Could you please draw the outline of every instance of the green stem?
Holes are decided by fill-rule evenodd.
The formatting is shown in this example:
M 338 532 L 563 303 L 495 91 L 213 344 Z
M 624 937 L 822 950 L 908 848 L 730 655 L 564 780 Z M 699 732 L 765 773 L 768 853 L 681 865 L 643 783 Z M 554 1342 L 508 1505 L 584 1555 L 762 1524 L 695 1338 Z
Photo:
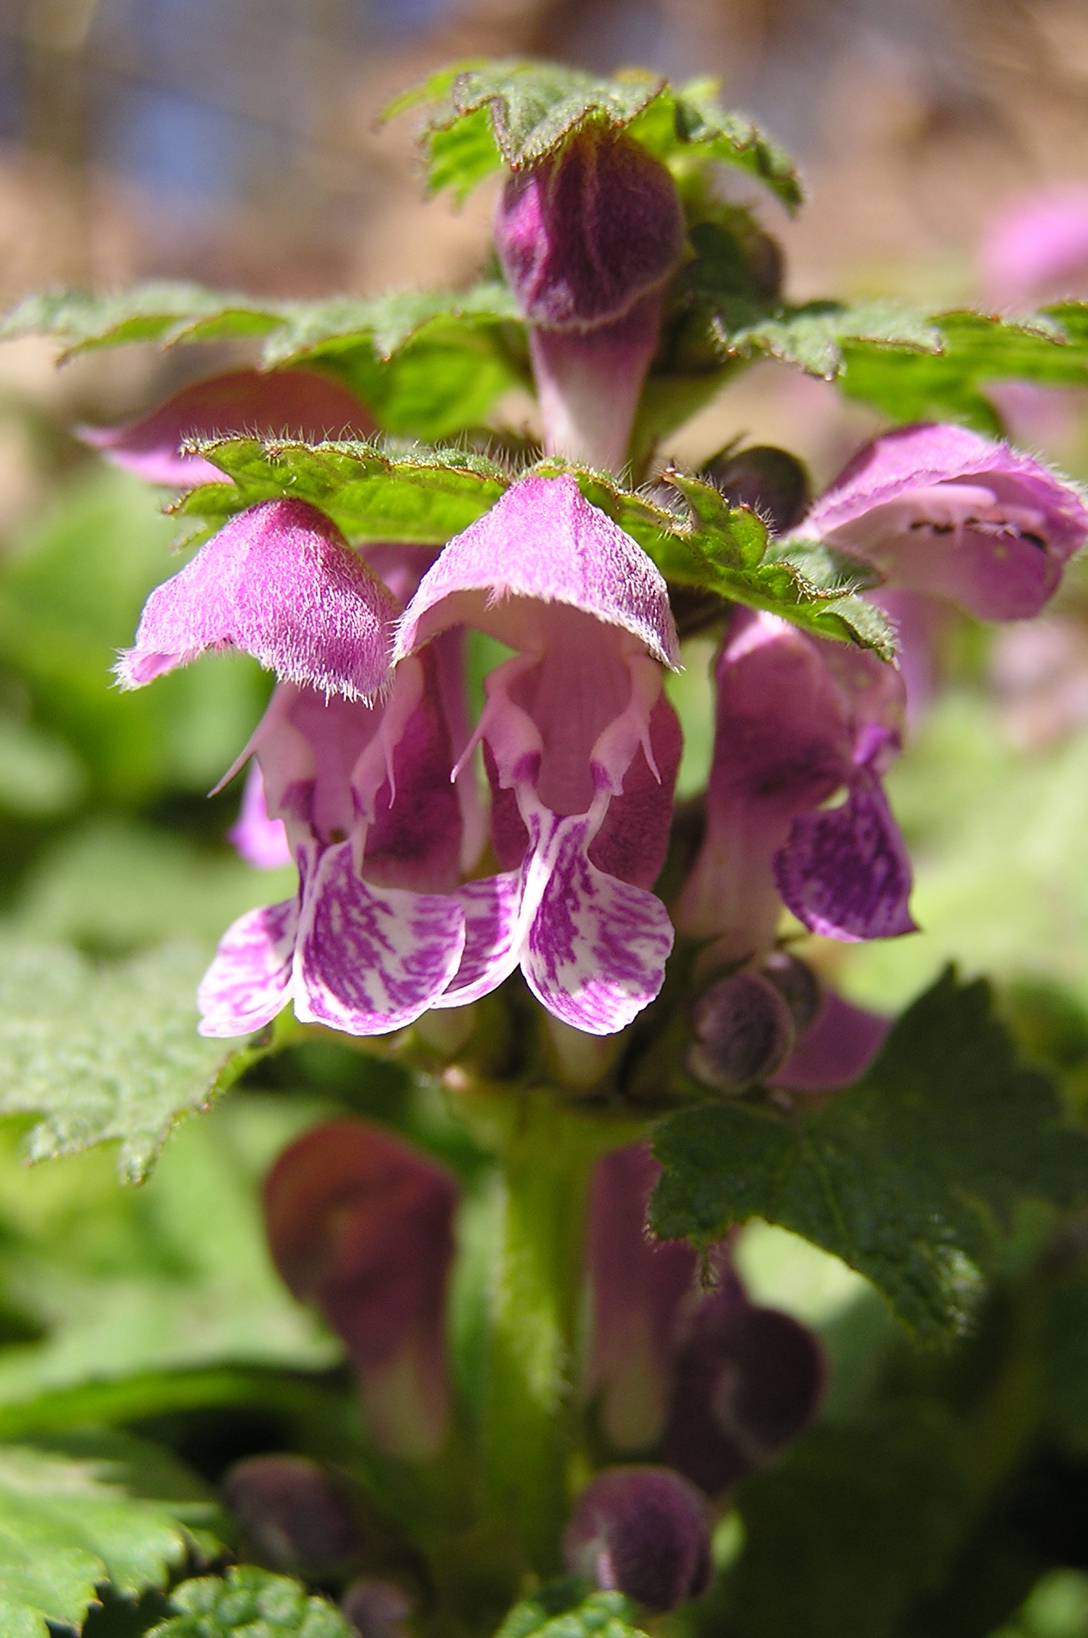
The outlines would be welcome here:
M 484 1469 L 487 1512 L 504 1520 L 516 1538 L 523 1566 L 545 1576 L 558 1571 L 560 1535 L 569 1504 L 568 1476 L 577 1430 L 576 1380 L 578 1330 L 583 1291 L 586 1202 L 591 1168 L 599 1155 L 639 1136 L 646 1123 L 592 1115 L 546 1089 L 508 1096 L 509 1119 L 502 1143 L 504 1197 L 493 1320 Z

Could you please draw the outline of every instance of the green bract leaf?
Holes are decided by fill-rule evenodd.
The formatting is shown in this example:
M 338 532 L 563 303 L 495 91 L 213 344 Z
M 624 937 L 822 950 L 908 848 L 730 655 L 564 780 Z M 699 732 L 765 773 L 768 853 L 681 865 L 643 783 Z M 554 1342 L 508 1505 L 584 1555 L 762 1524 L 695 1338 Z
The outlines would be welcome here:
M 34 1113 L 43 1116 L 29 1137 L 31 1159 L 74 1153 L 109 1139 L 121 1139 L 120 1164 L 123 1175 L 134 1181 L 146 1175 L 176 1118 L 205 1104 L 223 1045 L 197 1036 L 194 990 L 206 958 L 192 946 L 171 946 L 122 964 L 97 968 L 71 949 L 12 942 L 0 945 L 0 1113 Z
M 444 70 L 397 100 L 388 111 L 389 116 L 423 102 L 435 108 L 424 132 L 431 189 L 451 188 L 461 199 L 502 163 L 516 170 L 536 163 L 554 151 L 573 133 L 590 123 L 625 129 L 654 155 L 672 166 L 698 161 L 720 161 L 742 167 L 766 183 L 791 207 L 800 202 L 800 186 L 790 159 L 743 116 L 724 112 L 715 101 L 717 82 L 701 79 L 675 91 L 662 78 L 634 69 L 605 80 L 578 69 L 538 61 L 509 61 L 483 64 L 468 63 Z
M 813 301 L 797 307 L 781 305 L 760 316 L 748 302 L 738 301 L 725 304 L 712 323 L 714 334 L 726 356 L 771 356 L 824 379 L 832 379 L 844 370 L 844 351 L 850 343 L 868 343 L 873 350 L 896 349 L 894 368 L 902 368 L 899 353 L 936 353 L 941 345 L 941 334 L 925 317 L 893 302 L 873 301 L 849 305 L 828 301 Z
M 937 314 L 932 321 L 939 333 L 940 348 L 907 356 L 867 344 L 866 337 L 843 342 L 845 370 L 840 381 L 848 395 L 873 404 L 898 423 L 930 419 L 953 419 L 992 435 L 1002 432 L 1000 418 L 985 394 L 987 386 L 1003 380 L 1029 380 L 1050 386 L 1088 386 L 1088 304 L 1066 303 L 1020 323 L 966 311 Z
M 0 325 L 0 340 L 31 334 L 55 336 L 67 342 L 64 358 L 95 348 L 139 341 L 194 341 L 264 333 L 280 324 L 282 304 L 261 301 L 239 294 L 211 290 L 195 284 L 154 281 L 118 293 L 102 296 L 71 290 L 32 295 L 22 300 Z
M 319 505 L 350 536 L 358 540 L 385 540 L 421 544 L 440 544 L 485 513 L 508 487 L 510 476 L 495 463 L 460 450 L 415 450 L 400 456 L 364 442 L 339 441 L 313 446 L 269 440 L 235 439 L 199 443 L 199 449 L 235 481 L 231 484 L 205 485 L 190 493 L 177 509 L 182 515 L 203 518 L 216 526 L 228 516 L 261 500 L 286 494 Z
M 621 1592 L 603 1591 L 584 1596 L 586 1582 L 572 1578 L 546 1586 L 535 1596 L 516 1605 L 505 1619 L 495 1638 L 627 1638 L 637 1630 L 633 1606 Z
M 843 1259 L 871 1279 L 906 1324 L 928 1339 L 953 1334 L 963 1327 L 996 1226 L 1008 1226 L 1014 1205 L 1028 1197 L 1066 1208 L 1088 1200 L 1088 1139 L 1062 1126 L 1059 1102 L 1046 1076 L 1017 1066 L 1007 1032 L 992 1018 L 990 992 L 984 981 L 962 986 L 949 971 L 898 1020 L 869 1074 L 821 1110 L 784 1115 L 766 1106 L 739 1101 L 682 1112 L 662 1124 L 654 1147 L 666 1170 L 652 1202 L 651 1226 L 663 1238 L 713 1239 L 731 1222 L 757 1216 L 786 1227 Z
M 307 1594 L 305 1588 L 295 1580 L 246 1565 L 229 1571 L 226 1579 L 210 1576 L 184 1582 L 171 1593 L 170 1603 L 180 1614 L 153 1628 L 147 1638 L 230 1638 L 236 1634 L 243 1638 L 353 1638 L 353 1628 L 328 1600 Z
M 80 1460 L 30 1447 L 0 1445 L 0 1629 L 7 1638 L 47 1638 L 47 1621 L 80 1625 L 89 1606 L 95 1601 L 97 1585 L 107 1582 L 123 1594 L 136 1595 L 148 1587 L 163 1587 L 188 1550 L 186 1537 L 173 1505 L 128 1494 L 125 1463 Z

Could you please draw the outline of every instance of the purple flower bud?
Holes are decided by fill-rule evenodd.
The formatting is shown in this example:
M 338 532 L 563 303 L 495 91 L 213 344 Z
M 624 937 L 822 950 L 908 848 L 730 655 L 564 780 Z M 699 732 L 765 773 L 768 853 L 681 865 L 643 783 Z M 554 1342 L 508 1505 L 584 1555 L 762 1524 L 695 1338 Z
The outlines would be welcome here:
M 343 1118 L 315 1128 L 290 1145 L 274 1165 L 264 1184 L 265 1220 L 272 1254 L 280 1274 L 296 1297 L 316 1302 L 330 1325 L 346 1342 L 360 1376 L 373 1442 L 388 1452 L 408 1458 L 432 1456 L 443 1442 L 449 1407 L 445 1335 L 446 1284 L 453 1253 L 452 1221 L 459 1191 L 449 1172 L 372 1124 Z
M 118 428 L 78 428 L 78 435 L 86 443 L 102 452 L 110 462 L 152 483 L 181 488 L 226 481 L 220 469 L 200 455 L 180 453 L 185 439 L 238 436 L 295 438 L 314 443 L 325 439 L 368 437 L 376 428 L 354 392 L 308 369 L 287 369 L 268 372 L 246 369 L 206 379 L 186 387 L 146 417 Z
M 798 524 L 808 508 L 811 498 L 808 474 L 802 463 L 786 451 L 773 446 L 753 446 L 735 453 L 729 447 L 707 462 L 700 472 L 733 504 L 751 508 L 767 521 L 775 534 L 784 534 Z
M 678 1474 L 658 1465 L 608 1468 L 591 1481 L 579 1499 L 564 1536 L 564 1559 L 569 1572 L 589 1576 L 603 1590 L 618 1590 L 655 1612 L 663 1612 L 705 1592 L 711 1577 L 710 1534 L 706 1504 L 696 1490 Z
M 818 979 L 807 964 L 786 950 L 775 950 L 763 962 L 762 975 L 777 988 L 782 995 L 790 1011 L 796 1033 L 800 1036 L 813 1025 L 821 1009 L 822 993 Z
M 221 1483 L 224 1502 L 237 1519 L 249 1547 L 272 1568 L 289 1573 L 321 1573 L 344 1563 L 361 1551 L 363 1544 L 354 1512 L 330 1475 L 314 1461 L 300 1455 L 272 1454 L 247 1458 L 232 1465 Z
M 344 1591 L 340 1606 L 343 1614 L 361 1638 L 408 1638 L 402 1622 L 413 1612 L 413 1602 L 400 1587 L 387 1581 L 372 1579 L 363 1579 L 353 1583 Z
M 800 529 L 875 565 L 892 589 L 912 589 L 944 597 L 983 619 L 1007 620 L 1034 617 L 1057 588 L 1066 562 L 1088 537 L 1088 511 L 1076 490 L 1034 459 L 959 426 L 928 424 L 896 428 L 867 445 L 818 499 Z
M 662 290 L 684 254 L 685 228 L 679 197 L 669 171 L 625 134 L 593 126 L 573 135 L 557 154 L 509 177 L 497 210 L 495 240 L 502 267 L 531 328 L 530 345 L 541 405 L 546 451 L 617 471 L 622 467 L 643 381 L 657 344 Z
M 823 1392 L 826 1373 L 823 1351 L 815 1335 L 784 1313 L 750 1305 L 732 1286 L 704 1302 L 675 1361 L 671 1411 L 664 1445 L 668 1462 L 713 1497 L 770 1459 L 804 1429 L 813 1418 Z
M 737 1092 L 768 1077 L 782 1062 L 793 1047 L 795 1030 L 790 1008 L 780 989 L 759 973 L 743 970 L 716 981 L 697 999 L 693 1016 L 694 1042 L 688 1057 L 689 1068 L 698 1079 L 725 1092 Z
M 601 1421 L 611 1445 L 620 1451 L 638 1450 L 654 1444 L 660 1436 L 666 1414 L 670 1360 L 680 1309 L 695 1285 L 699 1254 L 685 1241 L 656 1242 L 648 1236 L 647 1201 L 661 1169 L 645 1144 L 633 1144 L 605 1155 L 597 1163 L 592 1176 L 588 1220 L 589 1263 L 593 1306 L 593 1347 L 588 1389 L 601 1392 Z
M 772 1078 L 771 1084 L 794 1092 L 818 1094 L 837 1090 L 851 1084 L 864 1074 L 876 1056 L 888 1031 L 890 1020 L 846 1001 L 831 989 L 824 990 L 818 1015 L 789 1056 Z
M 680 262 L 686 233 L 679 197 L 669 171 L 632 138 L 600 127 L 589 127 L 570 138 L 559 152 L 508 178 L 497 210 L 495 240 L 503 270 L 529 324 L 554 329 L 584 331 L 623 318 L 641 297 L 660 288 Z

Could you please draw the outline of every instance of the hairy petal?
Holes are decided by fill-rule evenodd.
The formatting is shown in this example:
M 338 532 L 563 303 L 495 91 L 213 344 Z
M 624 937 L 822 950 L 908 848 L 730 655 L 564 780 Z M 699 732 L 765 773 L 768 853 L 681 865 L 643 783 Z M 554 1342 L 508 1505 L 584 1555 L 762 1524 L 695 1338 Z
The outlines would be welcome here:
M 290 996 L 291 966 L 298 921 L 298 900 L 294 899 L 248 912 L 231 925 L 220 941 L 216 956 L 198 988 L 197 1001 L 202 1016 L 198 1032 L 209 1037 L 231 1037 L 246 1034 L 267 1024 L 280 1012 Z
M 386 676 L 392 626 L 397 606 L 388 591 L 348 545 L 332 521 L 312 505 L 296 500 L 271 500 L 252 507 L 232 518 L 177 575 L 156 589 L 146 602 L 133 648 L 121 654 L 116 670 L 123 687 L 138 687 L 212 649 L 237 648 L 253 655 L 281 679 L 352 698 L 371 696 Z
M 406 1026 L 431 1006 L 458 969 L 465 941 L 465 915 L 455 896 L 370 887 L 355 874 L 351 841 L 324 849 L 307 875 L 295 960 L 295 1010 L 300 1021 L 321 1023 L 357 1035 L 381 1034 Z
M 783 901 L 804 925 L 823 935 L 845 941 L 895 936 L 917 930 L 908 908 L 912 871 L 902 836 L 891 813 L 877 775 L 861 767 L 843 805 L 795 818 L 787 843 L 774 858 L 775 881 Z

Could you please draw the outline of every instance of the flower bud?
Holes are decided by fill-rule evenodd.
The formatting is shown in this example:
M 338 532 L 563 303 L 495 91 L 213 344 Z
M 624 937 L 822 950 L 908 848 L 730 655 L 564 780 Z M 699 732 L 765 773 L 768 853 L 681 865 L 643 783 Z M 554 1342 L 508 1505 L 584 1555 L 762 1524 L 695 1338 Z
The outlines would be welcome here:
M 773 984 L 783 997 L 791 1013 L 796 1034 L 800 1036 L 814 1024 L 822 1005 L 822 992 L 818 979 L 808 965 L 786 950 L 775 950 L 763 962 L 762 975 Z
M 660 1466 L 611 1467 L 598 1475 L 582 1492 L 564 1536 L 564 1559 L 569 1572 L 589 1576 L 603 1590 L 618 1590 L 655 1612 L 663 1612 L 706 1591 L 711 1575 L 710 1534 L 706 1504 L 696 1490 L 678 1474 Z
M 682 259 L 686 232 L 679 197 L 669 171 L 627 135 L 595 126 L 572 135 L 557 154 L 509 177 L 496 214 L 495 241 L 502 267 L 530 327 L 530 347 L 541 407 L 546 452 L 614 470 L 622 469 L 642 385 L 657 345 L 663 287 Z
M 443 1440 L 449 1407 L 445 1336 L 446 1283 L 453 1252 L 452 1219 L 458 1192 L 451 1174 L 378 1127 L 362 1121 L 334 1120 L 303 1135 L 281 1155 L 264 1183 L 264 1209 L 271 1251 L 281 1276 L 297 1298 L 316 1302 L 328 1323 L 345 1340 L 360 1376 L 371 1435 L 381 1449 L 412 1460 L 435 1454 Z
M 351 1584 L 342 1595 L 340 1606 L 344 1616 L 361 1638 L 406 1638 L 406 1631 L 402 1623 L 413 1611 L 412 1601 L 402 1589 L 393 1583 L 372 1579 L 362 1579 Z
M 661 287 L 680 261 L 686 234 L 679 197 L 669 171 L 626 134 L 592 126 L 572 136 L 557 153 L 508 178 L 496 215 L 495 241 L 502 268 L 529 324 L 555 329 L 584 331 L 622 319 L 642 296 Z
M 815 1335 L 788 1315 L 738 1299 L 735 1290 L 724 1290 L 703 1304 L 675 1361 L 671 1409 L 664 1447 L 669 1463 L 713 1497 L 775 1455 L 809 1424 L 818 1406 L 826 1379 L 823 1351 Z
M 778 987 L 760 974 L 743 969 L 715 982 L 700 996 L 694 1008 L 693 1029 L 695 1039 L 689 1053 L 688 1068 L 698 1079 L 724 1092 L 738 1092 L 772 1074 L 790 1052 L 796 1033 L 789 1005 Z
M 710 459 L 701 470 L 701 475 L 714 485 L 731 504 L 751 508 L 766 520 L 774 534 L 783 535 L 798 524 L 810 505 L 811 497 L 808 474 L 802 463 L 785 450 L 772 446 L 753 446 L 735 453 L 728 447 Z
M 222 1480 L 223 1501 L 237 1519 L 247 1544 L 267 1565 L 282 1572 L 319 1574 L 337 1567 L 357 1554 L 363 1545 L 354 1513 L 328 1473 L 310 1458 L 286 1453 L 249 1457 L 234 1464 Z

